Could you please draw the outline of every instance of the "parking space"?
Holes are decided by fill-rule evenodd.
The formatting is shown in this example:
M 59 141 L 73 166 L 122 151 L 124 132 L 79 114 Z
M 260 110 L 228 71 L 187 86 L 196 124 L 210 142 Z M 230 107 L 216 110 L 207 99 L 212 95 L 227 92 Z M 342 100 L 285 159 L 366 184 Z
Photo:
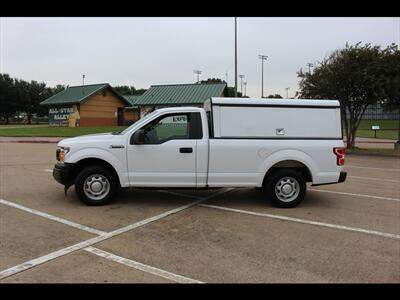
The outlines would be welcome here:
M 1 143 L 0 148 L 1 167 L 0 182 L 0 251 L 0 282 L 400 282 L 400 158 L 352 155 L 346 159 L 348 178 L 343 184 L 310 187 L 306 198 L 297 208 L 281 209 L 273 207 L 261 190 L 252 189 L 174 190 L 153 190 L 135 189 L 122 191 L 111 205 L 99 207 L 87 207 L 78 200 L 72 187 L 65 198 L 63 187 L 54 181 L 51 172 L 54 161 L 55 144 L 33 144 Z

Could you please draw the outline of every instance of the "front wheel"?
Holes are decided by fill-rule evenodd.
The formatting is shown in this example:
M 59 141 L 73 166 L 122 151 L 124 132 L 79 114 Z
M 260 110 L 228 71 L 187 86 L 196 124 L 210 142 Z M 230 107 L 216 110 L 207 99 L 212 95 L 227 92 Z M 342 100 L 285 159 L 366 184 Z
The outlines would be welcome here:
M 95 206 L 108 204 L 112 200 L 115 193 L 117 189 L 117 184 L 115 179 L 112 173 L 106 168 L 102 166 L 90 166 L 83 169 L 77 176 L 75 180 L 75 190 L 78 196 L 81 201 L 88 205 Z
M 296 206 L 304 199 L 306 192 L 307 187 L 304 179 L 300 173 L 294 170 L 286 169 L 280 169 L 273 173 L 269 179 L 268 177 L 265 187 L 267 195 L 274 205 L 278 207 L 288 208 Z

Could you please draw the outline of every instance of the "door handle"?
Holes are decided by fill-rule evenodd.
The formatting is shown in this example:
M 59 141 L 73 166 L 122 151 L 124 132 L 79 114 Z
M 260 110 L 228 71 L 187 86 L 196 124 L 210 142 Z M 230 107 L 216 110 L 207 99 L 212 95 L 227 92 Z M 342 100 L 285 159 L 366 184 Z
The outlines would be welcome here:
M 193 152 L 193 148 L 190 147 L 188 148 L 183 147 L 185 148 L 180 148 L 180 153 L 192 153 Z

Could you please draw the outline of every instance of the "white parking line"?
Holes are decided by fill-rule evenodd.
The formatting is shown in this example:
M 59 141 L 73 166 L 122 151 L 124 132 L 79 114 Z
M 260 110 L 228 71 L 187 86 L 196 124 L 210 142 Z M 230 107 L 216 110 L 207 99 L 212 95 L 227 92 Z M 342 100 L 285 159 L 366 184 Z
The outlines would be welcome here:
M 219 192 L 207 197 L 165 212 L 147 219 L 140 221 L 104 234 L 84 241 L 65 248 L 61 249 L 40 257 L 30 260 L 18 265 L 9 268 L 0 272 L 0 280 L 10 276 L 29 269 L 54 259 L 93 245 L 136 228 L 150 223 L 161 219 L 196 205 L 203 201 L 208 200 L 223 193 L 233 189 L 227 189 Z
M 389 171 L 400 172 L 400 169 L 383 168 L 375 167 L 367 167 L 351 165 L 345 165 L 345 168 L 349 167 L 352 168 L 368 169 L 375 170 L 380 170 Z
M 198 206 L 216 209 L 245 214 L 275 219 L 294 222 L 330 228 L 343 230 L 372 235 L 395 239 L 400 239 L 400 235 L 365 229 L 340 225 L 326 223 L 315 221 L 296 218 L 278 215 L 269 214 L 237 209 L 230 208 L 226 207 L 203 204 L 199 204 Z
M 102 235 L 106 234 L 106 232 L 99 230 L 83 225 L 60 218 L 40 211 L 33 209 L 2 199 L 0 199 L 0 203 L 5 205 L 25 211 L 45 218 L 54 221 L 82 230 L 88 232 L 98 235 Z
M 359 176 L 347 176 L 347 178 L 351 178 L 362 179 L 378 181 L 385 181 L 389 182 L 400 183 L 400 180 L 394 180 L 378 178 L 365 177 Z
M 43 171 L 50 172 L 52 173 L 54 171 L 50 169 L 43 169 Z
M 353 196 L 364 197 L 376 199 L 386 200 L 391 201 L 395 201 L 400 202 L 400 199 L 396 198 L 385 197 L 369 195 L 365 194 L 350 193 L 327 190 L 313 189 L 307 189 L 310 191 L 321 192 L 326 193 L 339 194 Z
M 99 256 L 119 263 L 151 274 L 168 279 L 169 280 L 180 283 L 203 283 L 203 282 L 186 277 L 176 274 L 157 268 L 134 261 L 102 250 L 97 248 L 89 247 L 84 249 L 84 250 Z

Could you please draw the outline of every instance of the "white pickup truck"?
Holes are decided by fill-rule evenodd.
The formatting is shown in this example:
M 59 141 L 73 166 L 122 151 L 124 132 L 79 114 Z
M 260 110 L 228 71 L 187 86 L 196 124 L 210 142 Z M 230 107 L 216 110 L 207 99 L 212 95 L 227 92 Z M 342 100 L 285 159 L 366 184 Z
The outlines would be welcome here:
M 306 192 L 306 182 L 310 182 L 314 185 L 331 184 L 345 181 L 347 175 L 343 170 L 345 150 L 342 136 L 340 104 L 335 100 L 266 99 L 244 98 L 211 98 L 205 102 L 203 108 L 189 107 L 176 107 L 157 109 L 121 132 L 90 135 L 64 139 L 58 143 L 56 154 L 57 162 L 53 171 L 54 178 L 65 186 L 65 192 L 74 183 L 77 196 L 88 205 L 102 205 L 110 202 L 119 188 L 135 187 L 180 188 L 198 189 L 224 187 L 250 187 L 261 188 L 266 191 L 266 198 L 278 207 L 294 207 L 302 201 Z

